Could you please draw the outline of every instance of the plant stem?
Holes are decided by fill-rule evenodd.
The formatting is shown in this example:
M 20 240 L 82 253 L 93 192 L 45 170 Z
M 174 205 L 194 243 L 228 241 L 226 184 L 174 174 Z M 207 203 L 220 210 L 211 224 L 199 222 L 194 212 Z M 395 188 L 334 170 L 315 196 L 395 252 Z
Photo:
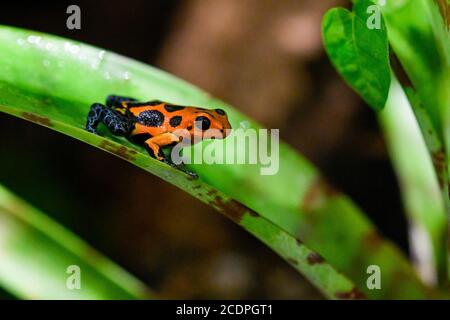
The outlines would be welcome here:
M 442 242 L 445 238 L 446 232 L 445 224 L 446 220 L 445 207 L 441 197 L 441 192 L 429 154 L 419 127 L 406 97 L 399 83 L 393 76 L 389 98 L 383 111 L 379 113 L 379 118 L 388 146 L 392 161 L 399 179 L 406 211 L 410 227 L 410 241 L 413 253 L 421 276 L 429 285 L 434 285 L 438 282 L 436 270 L 442 270 L 445 266 L 446 253 Z

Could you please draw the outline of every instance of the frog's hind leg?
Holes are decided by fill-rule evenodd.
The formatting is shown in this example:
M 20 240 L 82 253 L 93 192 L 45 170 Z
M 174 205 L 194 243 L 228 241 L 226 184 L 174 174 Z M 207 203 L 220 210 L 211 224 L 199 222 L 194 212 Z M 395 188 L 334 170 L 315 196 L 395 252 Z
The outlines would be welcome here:
M 124 103 L 129 102 L 137 102 L 138 100 L 134 98 L 121 96 L 113 95 L 109 95 L 106 99 L 106 106 L 110 107 L 111 108 L 122 108 L 124 107 Z
M 100 123 L 103 123 L 109 130 L 113 134 L 119 136 L 128 136 L 132 129 L 132 125 L 129 120 L 117 111 L 109 108 L 103 105 L 98 103 L 94 103 L 91 107 L 88 116 L 86 126 L 86 130 L 92 133 L 97 134 L 97 128 Z

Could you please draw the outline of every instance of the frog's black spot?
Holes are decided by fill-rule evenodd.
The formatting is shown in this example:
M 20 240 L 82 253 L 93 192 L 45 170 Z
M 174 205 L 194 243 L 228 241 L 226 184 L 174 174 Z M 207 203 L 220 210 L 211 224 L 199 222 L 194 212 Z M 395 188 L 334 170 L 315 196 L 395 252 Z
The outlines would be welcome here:
M 197 128 L 203 130 L 207 130 L 209 129 L 211 125 L 211 121 L 205 116 L 200 116 L 195 119 L 195 124 Z
M 188 126 L 187 129 L 188 131 L 192 130 L 193 127 L 192 126 Z
M 167 112 L 173 112 L 181 110 L 182 110 L 186 107 L 175 105 L 170 105 L 168 104 L 164 105 L 164 107 Z
M 175 116 L 171 118 L 169 122 L 172 127 L 178 127 L 176 126 L 180 125 L 181 121 L 182 121 L 182 117 L 180 116 Z
M 147 110 L 142 112 L 141 112 L 137 118 L 138 123 L 140 123 L 146 126 L 155 127 L 161 126 L 162 125 L 164 120 L 164 116 L 160 111 L 156 110 Z
M 216 113 L 218 113 L 220 115 L 224 116 L 226 114 L 224 110 L 220 109 L 215 109 Z

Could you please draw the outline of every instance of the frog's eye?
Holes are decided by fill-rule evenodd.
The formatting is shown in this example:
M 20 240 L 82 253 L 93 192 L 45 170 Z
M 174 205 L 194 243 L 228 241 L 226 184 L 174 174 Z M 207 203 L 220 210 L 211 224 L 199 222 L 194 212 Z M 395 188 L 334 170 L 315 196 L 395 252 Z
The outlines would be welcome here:
M 206 117 L 204 116 L 200 116 L 195 119 L 195 126 L 199 129 L 203 130 L 207 130 L 210 128 L 211 124 L 210 120 Z

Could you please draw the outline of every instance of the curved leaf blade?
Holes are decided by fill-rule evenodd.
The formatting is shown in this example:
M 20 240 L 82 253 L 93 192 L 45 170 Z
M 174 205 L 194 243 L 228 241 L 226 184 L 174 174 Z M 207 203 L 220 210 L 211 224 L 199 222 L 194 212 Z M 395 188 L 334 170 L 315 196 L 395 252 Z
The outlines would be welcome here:
M 27 299 L 147 299 L 152 297 L 152 293 L 138 280 L 94 250 L 72 233 L 17 197 L 0 185 L 0 285 L 16 296 Z M 71 275 L 67 273 L 68 266 L 76 266 L 80 268 L 80 289 L 68 289 L 67 282 Z

